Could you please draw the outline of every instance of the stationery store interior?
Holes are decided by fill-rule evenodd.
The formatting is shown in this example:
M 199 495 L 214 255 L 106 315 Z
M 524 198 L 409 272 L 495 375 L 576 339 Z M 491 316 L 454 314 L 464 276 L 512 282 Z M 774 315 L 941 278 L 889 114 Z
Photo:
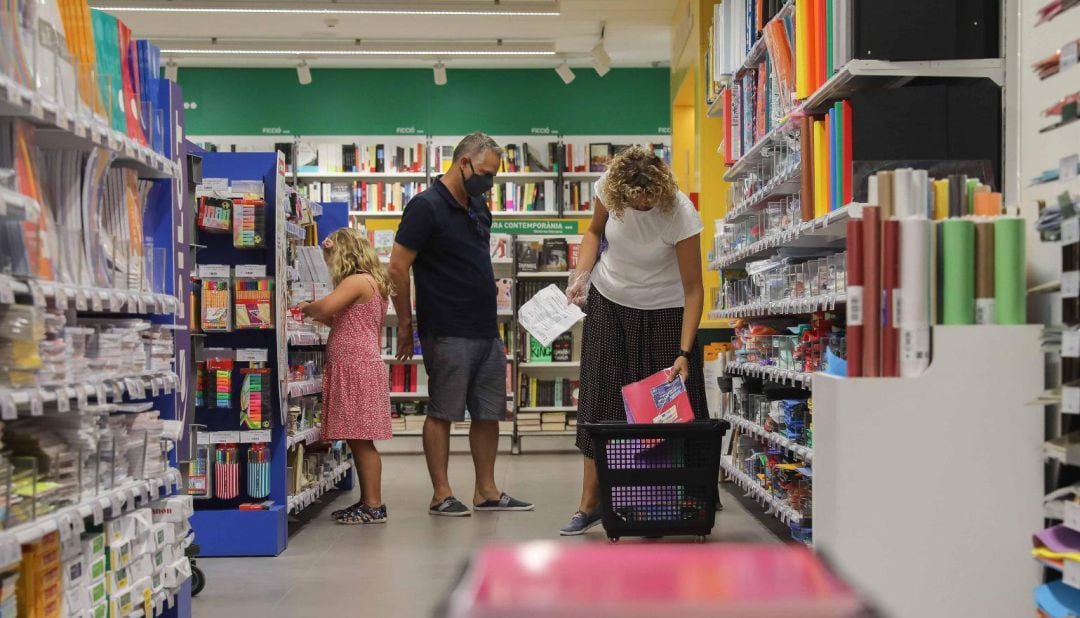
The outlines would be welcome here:
M 6 0 L 0 4 L 0 618 L 391 616 L 455 618 L 607 616 L 867 618 L 1080 617 L 1080 0 Z

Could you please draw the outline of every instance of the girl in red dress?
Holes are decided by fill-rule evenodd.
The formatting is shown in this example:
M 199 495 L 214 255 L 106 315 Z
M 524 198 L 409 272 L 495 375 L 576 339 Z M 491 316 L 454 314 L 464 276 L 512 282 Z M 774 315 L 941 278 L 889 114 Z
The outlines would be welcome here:
M 380 337 L 390 298 L 393 292 L 389 275 L 368 240 L 352 229 L 344 228 L 331 233 L 322 244 L 335 290 L 331 294 L 315 302 L 299 305 L 304 314 L 332 326 L 326 348 L 323 387 L 323 438 L 329 440 L 345 440 L 350 447 L 359 478 L 361 501 L 333 514 L 336 521 L 343 524 L 386 523 L 387 511 L 381 496 L 381 457 L 372 441 L 390 439 L 392 435 L 387 369 L 381 354 Z

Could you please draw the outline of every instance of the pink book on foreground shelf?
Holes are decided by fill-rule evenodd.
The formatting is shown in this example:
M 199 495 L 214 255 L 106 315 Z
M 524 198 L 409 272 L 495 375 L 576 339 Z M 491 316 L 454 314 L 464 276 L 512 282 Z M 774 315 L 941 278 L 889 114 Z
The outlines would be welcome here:
M 662 370 L 642 380 L 622 387 L 622 394 L 628 423 L 651 424 L 689 422 L 694 420 L 693 410 L 682 377 L 669 381 L 668 370 Z

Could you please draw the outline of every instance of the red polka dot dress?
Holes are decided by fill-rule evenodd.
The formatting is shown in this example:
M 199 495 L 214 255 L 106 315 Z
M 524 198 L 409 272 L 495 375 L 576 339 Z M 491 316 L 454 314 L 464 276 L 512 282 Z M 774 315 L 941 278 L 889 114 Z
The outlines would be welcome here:
M 354 303 L 334 318 L 327 344 L 323 388 L 323 438 L 330 440 L 389 440 L 392 436 L 387 366 L 381 356 L 380 336 L 388 306 L 388 300 L 376 293 L 365 303 Z

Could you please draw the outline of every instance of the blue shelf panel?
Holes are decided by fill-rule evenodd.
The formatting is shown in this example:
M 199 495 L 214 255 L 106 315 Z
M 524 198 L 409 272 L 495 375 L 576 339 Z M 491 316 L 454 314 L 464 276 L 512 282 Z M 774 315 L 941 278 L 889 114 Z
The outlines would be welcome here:
M 276 556 L 283 552 L 287 543 L 288 528 L 286 506 L 282 504 L 275 504 L 271 509 L 255 511 L 227 510 L 197 510 L 191 520 L 196 542 L 200 547 L 200 557 L 233 557 Z

